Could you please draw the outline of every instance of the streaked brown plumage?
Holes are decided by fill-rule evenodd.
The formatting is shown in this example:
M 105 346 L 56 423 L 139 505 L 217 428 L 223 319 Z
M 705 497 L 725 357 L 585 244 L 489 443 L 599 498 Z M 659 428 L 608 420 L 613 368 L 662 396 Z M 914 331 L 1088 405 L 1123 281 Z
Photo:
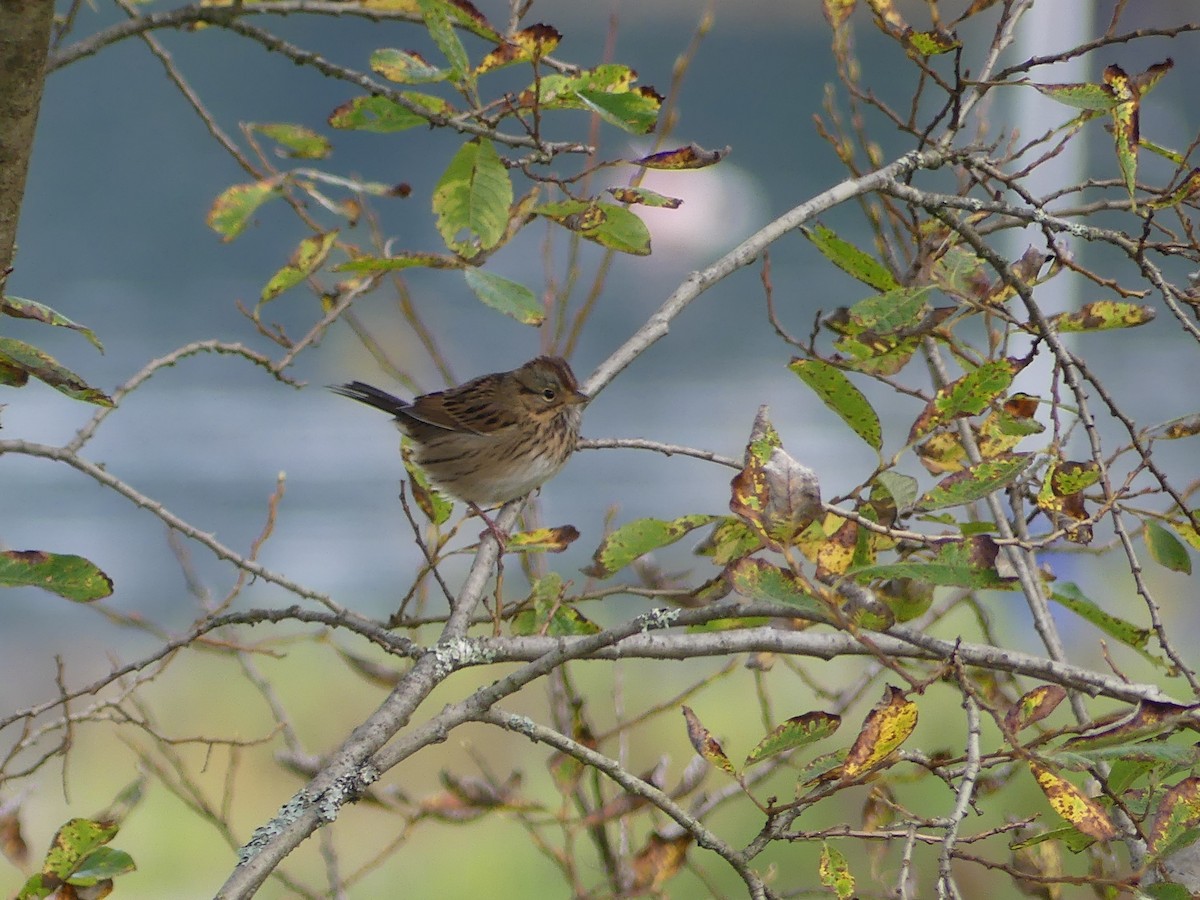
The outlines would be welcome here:
M 523 496 L 557 474 L 575 449 L 579 435 L 582 406 L 589 398 L 578 390 L 577 380 L 565 359 L 539 356 L 514 371 L 488 374 L 449 389 L 416 397 L 411 403 L 358 380 L 330 389 L 393 415 L 400 430 L 416 444 L 415 460 L 439 489 L 470 504 L 491 506 Z

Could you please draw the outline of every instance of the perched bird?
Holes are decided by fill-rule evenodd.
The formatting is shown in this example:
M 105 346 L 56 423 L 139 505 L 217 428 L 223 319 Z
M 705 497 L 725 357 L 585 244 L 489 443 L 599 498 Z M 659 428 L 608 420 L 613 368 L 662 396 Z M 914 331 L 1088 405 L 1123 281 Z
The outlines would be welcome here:
M 484 375 L 447 390 L 417 396 L 411 403 L 357 380 L 330 389 L 395 416 L 397 427 L 416 444 L 415 460 L 437 488 L 475 507 L 497 505 L 527 494 L 560 472 L 577 445 L 580 429 L 582 406 L 590 399 L 578 389 L 577 381 L 566 360 L 542 355 L 511 371 Z

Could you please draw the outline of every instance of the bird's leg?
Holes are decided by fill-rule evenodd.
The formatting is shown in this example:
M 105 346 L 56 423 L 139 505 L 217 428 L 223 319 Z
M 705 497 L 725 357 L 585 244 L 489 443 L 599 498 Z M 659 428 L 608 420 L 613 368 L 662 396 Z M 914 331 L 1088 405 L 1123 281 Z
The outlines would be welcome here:
M 502 592 L 503 578 L 503 557 L 506 548 L 508 537 L 482 509 L 473 502 L 468 502 L 469 508 L 487 524 L 487 529 L 495 539 L 498 545 L 496 564 L 497 573 L 494 598 L 495 604 L 493 615 L 495 636 L 501 635 Z M 481 533 L 480 538 L 484 537 L 486 533 Z
M 505 554 L 508 538 L 508 534 L 498 527 L 494 521 L 475 503 L 468 501 L 468 505 L 475 515 L 482 519 L 487 526 L 487 530 L 495 539 L 498 545 L 498 560 Z M 481 533 L 480 538 L 484 537 Z

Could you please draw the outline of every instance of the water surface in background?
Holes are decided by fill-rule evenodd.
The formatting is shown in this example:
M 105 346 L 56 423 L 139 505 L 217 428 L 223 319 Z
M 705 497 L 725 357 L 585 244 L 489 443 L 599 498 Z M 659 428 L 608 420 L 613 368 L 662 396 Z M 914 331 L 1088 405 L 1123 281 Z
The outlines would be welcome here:
M 152 359 L 191 341 L 217 337 L 273 352 L 236 310 L 235 299 L 249 303 L 303 235 L 282 208 L 266 207 L 238 241 L 223 246 L 202 222 L 212 197 L 244 176 L 214 145 L 143 47 L 130 41 L 54 75 L 48 87 L 23 222 L 14 293 L 41 300 L 97 330 L 108 351 L 97 357 L 77 335 L 15 322 L 11 333 L 41 345 L 97 385 L 111 389 Z M 395 433 L 385 417 L 323 391 L 320 385 L 358 377 L 398 391 L 340 326 L 290 372 L 309 386 L 297 391 L 243 360 L 200 356 L 163 371 L 126 400 L 87 449 L 87 456 L 201 530 L 243 554 L 261 529 L 278 472 L 287 472 L 287 493 L 262 564 L 360 611 L 386 615 L 404 593 L 420 560 L 396 499 L 400 476 Z M 810 125 L 830 71 L 825 28 L 799 19 L 738 21 L 728 13 L 702 48 L 683 95 L 679 142 L 733 148 L 724 172 L 671 174 L 657 189 L 689 197 L 677 219 L 656 225 L 654 257 L 618 259 L 573 364 L 584 375 L 641 325 L 681 280 L 773 217 L 843 177 Z M 617 379 L 587 410 L 585 435 L 646 437 L 739 456 L 758 405 L 767 403 L 789 451 L 819 472 L 827 497 L 858 484 L 875 466 L 875 457 L 784 368 L 792 352 L 767 323 L 757 267 L 742 271 L 703 296 L 672 325 L 670 333 Z M 197 612 L 159 519 L 62 464 L 7 456 L 0 467 L 8 546 L 81 553 L 101 565 L 117 582 L 111 606 L 182 628 Z M 613 506 L 617 520 L 726 510 L 730 470 L 707 463 L 634 451 L 582 452 L 542 493 L 543 520 L 576 525 L 583 538 L 551 566 L 569 575 L 587 562 Z M 357 93 L 216 32 L 163 38 L 228 130 L 240 120 L 301 122 L 320 129 L 329 110 Z M 438 247 L 428 216 L 428 193 L 457 138 L 411 132 L 395 136 L 335 134 L 333 169 L 415 186 L 412 198 L 382 202 L 385 228 L 403 247 Z M 1118 396 L 1147 423 L 1194 411 L 1194 400 L 1168 387 L 1194 368 L 1194 350 L 1164 318 L 1143 330 L 1085 337 L 1080 345 Z M 460 378 L 515 365 L 538 352 L 536 333 L 479 307 L 456 274 L 416 271 L 409 283 Z M 5 655 L 31 683 L 42 696 L 57 651 L 104 666 L 101 653 L 129 638 L 96 617 L 40 591 L 8 591 Z M 868 291 L 824 263 L 798 234 L 775 244 L 771 254 L 776 303 L 789 330 L 806 338 L 817 310 L 853 303 Z M 41 386 L 5 394 L 4 436 L 48 443 L 64 441 L 92 411 Z M 638 68 L 642 81 L 666 89 L 675 55 L 688 41 L 692 22 L 682 18 L 622 32 L 616 56 Z M 1177 57 L 1177 71 L 1158 88 L 1143 115 L 1143 130 L 1168 146 L 1185 146 L 1196 118 L 1182 90 L 1196 79 L 1195 62 Z M 440 386 L 384 292 L 363 301 L 358 310 L 399 360 L 410 360 L 428 390 Z M 360 64 L 372 48 L 410 41 L 408 29 L 351 23 L 329 52 L 333 58 Z M 537 288 L 543 276 L 541 231 L 536 229 L 488 265 Z M 316 313 L 313 299 L 298 289 L 272 303 L 265 317 L 300 335 Z M 198 544 L 188 544 L 194 574 L 218 597 L 232 585 L 235 573 Z M 888 421 L 889 451 L 898 446 L 919 404 L 869 389 Z M 604 34 L 581 22 L 562 48 L 564 57 L 599 60 Z M 664 570 L 711 572 L 686 541 L 660 555 Z M 242 600 L 257 607 L 293 602 L 283 590 L 258 582 Z M 1164 468 L 1186 466 L 1195 455 L 1180 443 L 1155 452 Z M 642 153 L 648 145 L 609 129 L 604 138 L 613 152 Z M 862 243 L 853 210 L 839 210 L 825 220 Z M 1109 139 L 1096 128 L 1093 169 L 1110 171 Z M 884 76 L 880 93 L 900 101 L 907 81 Z M 285 22 L 283 29 L 302 43 L 315 36 L 314 26 Z M 869 69 L 885 72 L 894 50 L 865 57 Z M 588 246 L 582 264 L 585 279 L 600 255 Z M 566 243 L 557 235 L 552 251 L 561 262 Z M 1064 570 L 1082 578 L 1079 565 L 1063 559 Z M 1121 60 L 1134 71 L 1153 59 Z

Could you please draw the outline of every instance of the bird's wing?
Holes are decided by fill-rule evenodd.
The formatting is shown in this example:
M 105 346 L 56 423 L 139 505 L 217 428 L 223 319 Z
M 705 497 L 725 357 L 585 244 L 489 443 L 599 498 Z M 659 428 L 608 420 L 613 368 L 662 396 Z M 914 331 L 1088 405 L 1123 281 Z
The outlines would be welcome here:
M 415 418 L 435 426 L 482 436 L 489 436 L 516 423 L 515 411 L 509 410 L 499 402 L 498 395 L 499 380 L 494 376 L 483 376 L 451 390 L 419 397 L 408 411 Z

